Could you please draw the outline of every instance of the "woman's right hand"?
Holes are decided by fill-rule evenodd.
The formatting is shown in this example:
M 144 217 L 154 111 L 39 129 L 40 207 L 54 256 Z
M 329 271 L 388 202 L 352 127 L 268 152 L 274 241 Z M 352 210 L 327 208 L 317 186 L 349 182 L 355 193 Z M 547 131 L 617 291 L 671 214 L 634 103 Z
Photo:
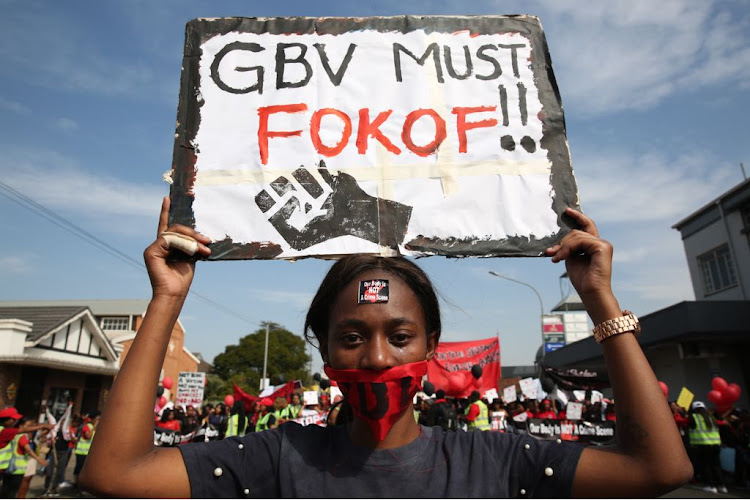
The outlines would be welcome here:
M 166 231 L 177 233 L 191 237 L 198 243 L 197 254 L 205 256 L 210 255 L 210 249 L 206 246 L 211 240 L 207 237 L 186 226 L 180 225 L 167 226 L 169 215 L 170 201 L 169 197 L 165 197 L 162 204 L 156 240 L 144 251 L 144 258 L 152 287 L 153 297 L 158 296 L 185 299 L 194 275 L 195 259 L 189 260 L 168 260 L 170 249 L 168 244 L 162 233 Z

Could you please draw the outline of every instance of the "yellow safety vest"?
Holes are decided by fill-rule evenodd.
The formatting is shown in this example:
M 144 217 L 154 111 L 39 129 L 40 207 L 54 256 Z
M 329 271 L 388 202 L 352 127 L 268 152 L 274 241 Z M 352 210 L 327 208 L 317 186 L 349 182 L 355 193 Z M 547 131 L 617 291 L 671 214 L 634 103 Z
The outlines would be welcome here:
M 420 412 L 416 410 L 413 410 L 413 414 L 414 418 L 417 423 L 419 422 L 420 414 Z
M 721 445 L 720 434 L 716 423 L 714 420 L 712 429 L 708 429 L 703 416 L 697 413 L 692 415 L 693 422 L 695 423 L 695 428 L 688 428 L 689 440 L 690 446 L 697 446 L 712 445 L 717 446 Z
M 7 469 L 10 463 L 12 455 L 12 446 L 13 440 L 10 440 L 7 445 L 0 450 L 0 471 Z M 0 426 L 0 431 L 4 430 L 4 426 Z
M 270 412 L 260 417 L 256 425 L 256 432 L 260 432 L 268 429 L 268 423 L 269 417 L 273 414 Z
M 294 419 L 298 418 L 301 411 L 302 406 L 301 405 L 295 406 L 290 404 L 287 408 L 289 414 L 288 418 L 293 419 Z
M 478 405 L 480 410 L 479 414 L 473 422 L 468 422 L 468 430 L 472 431 L 476 430 L 487 431 L 491 430 L 488 408 L 481 400 L 477 400 L 476 402 L 472 403 Z M 464 412 L 465 415 L 468 415 L 470 411 L 472 405 L 469 405 Z
M 227 429 L 225 437 L 229 437 L 241 435 L 245 435 L 245 429 L 239 429 L 239 420 L 240 414 L 236 414 L 229 417 L 227 424 Z
M 277 422 L 281 419 L 289 419 L 289 408 L 288 406 L 280 410 L 276 410 L 273 412 L 276 418 Z
M 88 455 L 90 447 L 94 437 L 95 430 L 91 424 L 86 424 L 81 432 L 81 436 L 76 445 L 74 450 L 74 454 L 79 455 Z M 87 427 L 91 427 L 92 434 L 90 439 L 83 439 L 83 433 Z
M 26 471 L 28 460 L 26 453 L 23 450 L 22 453 L 18 453 L 18 445 L 23 434 L 24 433 L 18 433 L 11 442 L 11 458 L 5 474 L 20 475 L 24 475 Z

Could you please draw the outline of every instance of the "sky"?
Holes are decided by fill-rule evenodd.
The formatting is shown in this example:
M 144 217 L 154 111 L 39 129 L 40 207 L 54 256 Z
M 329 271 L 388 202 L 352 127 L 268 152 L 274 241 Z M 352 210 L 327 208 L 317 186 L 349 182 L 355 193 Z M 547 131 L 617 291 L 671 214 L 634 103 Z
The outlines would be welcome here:
M 615 247 L 613 288 L 621 306 L 641 316 L 694 297 L 680 236 L 671 226 L 742 180 L 741 161 L 750 169 L 747 115 L 750 105 L 750 4 L 741 0 L 650 1 L 646 0 L 580 1 L 450 1 L 312 2 L 290 1 L 217 2 L 132 0 L 127 2 L 0 0 L 0 30 L 4 37 L 0 57 L 0 181 L 138 262 L 154 238 L 161 200 L 170 190 L 161 175 L 171 167 L 185 22 L 198 17 L 457 15 L 532 14 L 542 21 L 565 112 L 568 138 L 582 209 L 597 222 L 601 235 Z M 540 293 L 545 313 L 569 290 L 560 278 L 565 268 L 544 258 L 451 259 L 432 257 L 419 260 L 441 294 L 444 327 L 442 340 L 457 341 L 500 336 L 502 365 L 531 365 L 540 343 L 540 303 L 530 288 L 488 275 L 489 270 L 526 282 Z M 151 293 L 145 271 L 90 244 L 11 199 L 0 188 L 0 232 L 4 240 L 0 257 L 0 300 L 23 300 L 149 298 Z M 313 258 L 300 261 L 234 261 L 198 263 L 192 291 L 179 318 L 186 330 L 186 346 L 209 360 L 265 321 L 278 322 L 299 335 L 310 300 L 331 263 Z M 322 362 L 316 352 L 312 371 L 319 371 Z

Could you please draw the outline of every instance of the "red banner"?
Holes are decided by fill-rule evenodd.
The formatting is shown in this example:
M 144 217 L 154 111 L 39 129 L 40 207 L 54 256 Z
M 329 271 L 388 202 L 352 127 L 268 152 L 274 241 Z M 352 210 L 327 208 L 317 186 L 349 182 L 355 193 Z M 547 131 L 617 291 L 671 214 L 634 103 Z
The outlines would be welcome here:
M 483 396 L 485 391 L 498 388 L 498 381 L 500 377 L 500 350 L 499 341 L 497 337 L 487 339 L 463 342 L 439 342 L 435 355 L 428 363 L 428 379 L 434 386 L 436 391 L 440 389 L 444 390 L 447 396 L 461 398 L 468 397 L 474 390 L 479 391 Z M 479 365 L 482 369 L 482 375 L 477 379 L 472 375 L 471 370 L 474 365 Z
M 257 397 L 247 393 L 243 391 L 235 382 L 233 392 L 234 401 L 243 401 L 245 411 L 247 412 L 251 411 L 254 402 L 258 399 Z

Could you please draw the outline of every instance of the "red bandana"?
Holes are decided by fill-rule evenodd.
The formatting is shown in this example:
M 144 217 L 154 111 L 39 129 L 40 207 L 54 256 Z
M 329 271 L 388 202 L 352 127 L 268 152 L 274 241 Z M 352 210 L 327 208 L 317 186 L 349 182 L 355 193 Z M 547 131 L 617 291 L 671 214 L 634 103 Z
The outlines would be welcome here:
M 323 369 L 330 379 L 336 381 L 344 396 L 352 408 L 355 415 L 364 421 L 370 428 L 377 440 L 382 441 L 394 424 L 407 408 L 412 405 L 413 396 L 421 389 L 421 379 L 427 372 L 427 361 L 420 361 L 382 370 L 362 370 L 358 369 L 336 370 L 327 365 Z

